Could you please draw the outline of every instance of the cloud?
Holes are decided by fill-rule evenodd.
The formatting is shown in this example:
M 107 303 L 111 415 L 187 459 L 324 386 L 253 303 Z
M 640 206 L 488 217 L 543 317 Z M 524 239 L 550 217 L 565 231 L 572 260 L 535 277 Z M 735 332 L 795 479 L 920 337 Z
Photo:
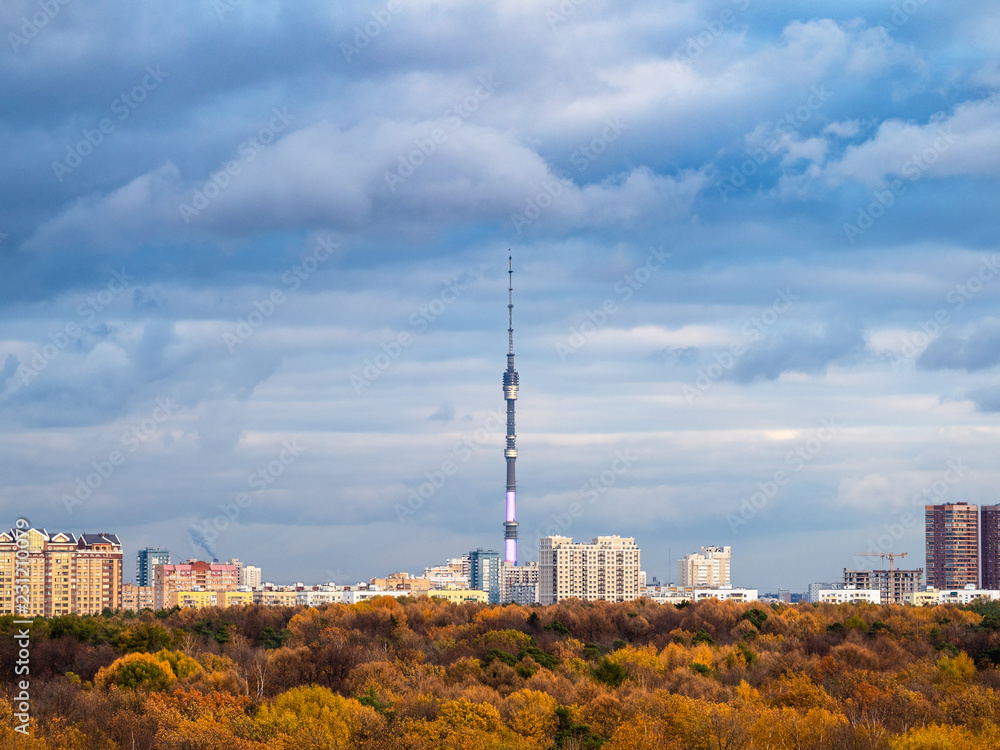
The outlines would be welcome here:
M 430 420 L 448 422 L 455 420 L 455 406 L 450 402 L 443 402 L 438 408 L 429 418 Z
M 759 380 L 773 380 L 785 373 L 817 374 L 823 372 L 831 363 L 848 361 L 860 355 L 865 347 L 865 339 L 858 327 L 842 324 L 828 324 L 817 332 L 795 331 L 777 332 L 767 336 L 762 343 L 749 346 L 746 354 L 736 360 L 736 365 L 726 374 L 728 378 L 744 384 Z
M 960 369 L 970 371 L 977 371 L 991 368 L 1000 361 L 1000 319 L 989 317 L 981 320 L 974 324 L 960 328 L 947 327 L 924 349 L 917 361 L 917 366 L 926 370 Z

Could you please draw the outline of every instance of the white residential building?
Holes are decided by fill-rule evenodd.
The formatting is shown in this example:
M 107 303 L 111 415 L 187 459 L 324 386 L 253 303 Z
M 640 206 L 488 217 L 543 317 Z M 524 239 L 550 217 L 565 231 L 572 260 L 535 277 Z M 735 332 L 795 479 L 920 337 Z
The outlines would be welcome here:
M 378 597 L 389 596 L 397 598 L 404 596 L 412 596 L 411 592 L 407 590 L 396 590 L 388 591 L 375 588 L 356 588 L 352 589 L 346 589 L 341 592 L 341 601 L 346 604 L 355 604 Z
M 854 603 L 862 603 L 881 604 L 881 591 L 878 589 L 858 589 L 844 586 L 844 588 L 828 589 L 819 589 L 817 593 L 819 602 L 835 604 Z
M 539 563 L 538 603 L 551 604 L 570 598 L 578 598 L 590 601 L 601 600 L 616 602 L 633 600 L 639 597 L 640 551 L 633 539 L 616 536 L 595 537 L 591 543 L 573 543 L 572 537 L 550 536 L 539 540 Z

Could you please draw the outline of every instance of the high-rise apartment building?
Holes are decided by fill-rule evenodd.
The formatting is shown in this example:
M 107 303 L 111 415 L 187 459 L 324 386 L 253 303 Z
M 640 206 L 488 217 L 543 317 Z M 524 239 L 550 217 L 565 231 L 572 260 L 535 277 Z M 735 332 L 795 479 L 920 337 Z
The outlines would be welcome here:
M 961 503 L 925 506 L 926 585 L 940 589 L 960 589 L 968 585 L 979 586 L 979 511 L 978 506 Z
M 496 551 L 479 549 L 469 552 L 470 563 L 469 572 L 469 585 L 471 589 L 487 591 L 489 604 L 497 604 L 500 600 L 500 554 Z
M 701 548 L 701 553 L 688 554 L 678 562 L 678 587 L 684 587 L 713 588 L 731 585 L 731 547 L 710 546 Z
M 844 586 L 860 590 L 879 590 L 881 603 L 903 604 L 911 600 L 909 595 L 922 590 L 923 569 L 912 570 L 903 570 L 895 569 L 891 572 L 887 570 L 852 570 L 844 569 Z
M 595 537 L 591 543 L 573 543 L 572 537 L 550 536 L 539 540 L 539 568 L 538 601 L 542 604 L 552 604 L 568 598 L 578 598 L 591 601 L 598 600 L 617 602 L 635 600 L 639 595 L 640 551 L 633 539 L 616 536 Z
M 62 532 L 51 533 L 44 529 L 28 528 L 0 533 L 0 614 L 16 614 L 48 617 L 66 614 L 99 614 L 105 609 L 117 610 L 121 608 L 122 566 L 123 560 L 120 540 L 113 534 L 74 534 Z M 27 587 L 27 600 L 14 598 L 14 580 Z M 19 588 L 18 595 L 25 595 Z
M 242 587 L 259 588 L 262 584 L 262 574 L 260 566 L 248 565 L 244 565 L 239 572 L 239 585 Z
M 153 586 L 154 580 L 154 566 L 162 564 L 171 564 L 171 559 L 169 550 L 149 547 L 138 551 L 136 565 L 136 585 L 142 587 L 149 587 Z
M 981 534 L 982 566 L 981 570 L 982 588 L 986 590 L 1000 590 L 1000 505 L 981 506 Z
M 179 591 L 191 591 L 200 590 L 217 592 L 222 591 L 235 591 L 239 587 L 237 566 L 194 560 L 189 560 L 182 564 L 160 565 L 155 567 L 154 600 L 156 609 L 167 608 L 171 593 Z

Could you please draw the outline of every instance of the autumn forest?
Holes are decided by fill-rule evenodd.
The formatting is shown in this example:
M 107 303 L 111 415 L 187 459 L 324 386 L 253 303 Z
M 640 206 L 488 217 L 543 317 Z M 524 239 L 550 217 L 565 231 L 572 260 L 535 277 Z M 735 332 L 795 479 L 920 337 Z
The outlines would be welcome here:
M 332 605 L 316 609 L 247 607 L 57 617 L 33 622 L 30 651 L 30 728 L 28 737 L 14 731 L 17 645 L 13 617 L 0 618 L 0 661 L 6 695 L 0 711 L 0 747 L 36 750 L 289 750 L 419 748 L 666 750 L 958 750 L 1000 747 L 1000 607 L 996 604 L 920 608 L 864 605 L 751 605 L 711 601 L 680 607 L 643 601 L 616 604 L 573 601 L 546 607 L 490 606 L 383 597 L 360 605 Z

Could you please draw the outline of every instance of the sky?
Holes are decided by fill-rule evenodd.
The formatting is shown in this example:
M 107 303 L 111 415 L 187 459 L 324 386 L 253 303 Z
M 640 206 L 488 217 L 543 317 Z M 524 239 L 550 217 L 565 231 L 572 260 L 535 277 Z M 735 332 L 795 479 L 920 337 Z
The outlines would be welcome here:
M 0 507 L 10 526 L 20 517 L 49 530 L 118 533 L 129 578 L 137 548 L 166 547 L 175 558 L 235 557 L 261 567 L 265 581 L 350 583 L 402 569 L 414 573 L 476 548 L 501 549 L 504 494 L 502 370 L 506 367 L 508 250 L 514 267 L 520 560 L 536 559 L 538 536 L 633 536 L 649 578 L 676 580 L 676 559 L 710 544 L 732 546 L 734 583 L 766 591 L 840 579 L 842 569 L 882 564 L 857 552 L 909 553 L 897 566 L 923 567 L 923 504 L 931 502 L 997 503 L 1000 328 L 996 207 L 1000 196 L 1000 6 L 985 2 L 683 2 L 394 0 L 374 3 L 258 0 L 185 3 L 11 0 L 0 9 Z

